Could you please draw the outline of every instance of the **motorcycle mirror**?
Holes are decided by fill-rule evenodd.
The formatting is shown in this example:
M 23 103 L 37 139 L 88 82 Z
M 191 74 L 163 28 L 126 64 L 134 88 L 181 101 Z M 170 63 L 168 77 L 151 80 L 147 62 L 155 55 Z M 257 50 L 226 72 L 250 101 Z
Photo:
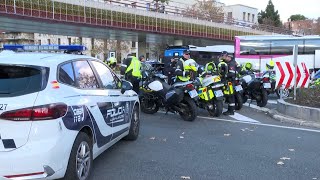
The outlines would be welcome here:
M 121 84 L 121 91 L 122 95 L 124 92 L 128 90 L 132 90 L 133 88 L 132 84 L 131 83 L 131 82 L 123 80 Z

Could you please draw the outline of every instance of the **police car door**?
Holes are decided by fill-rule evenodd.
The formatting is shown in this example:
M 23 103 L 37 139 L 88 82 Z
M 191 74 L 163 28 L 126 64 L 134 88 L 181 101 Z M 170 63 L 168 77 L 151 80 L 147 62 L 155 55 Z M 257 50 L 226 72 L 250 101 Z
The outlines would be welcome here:
M 81 92 L 81 98 L 77 97 L 81 103 L 85 105 L 86 109 L 84 116 L 88 113 L 91 119 L 91 124 L 92 125 L 88 124 L 93 130 L 96 141 L 96 145 L 98 146 L 93 148 L 100 148 L 110 142 L 112 137 L 113 133 L 112 125 L 105 122 L 100 106 L 105 102 L 106 92 L 99 83 L 99 78 L 95 72 L 94 74 L 94 68 L 89 62 L 89 60 L 82 59 L 72 62 L 77 83 L 77 85 Z M 81 110 L 74 108 L 73 108 L 75 119 L 78 123 L 76 124 L 83 124 L 82 121 Z
M 121 93 L 121 82 L 108 67 L 104 64 L 100 62 L 96 61 L 91 61 L 92 64 L 100 78 L 102 85 L 106 92 L 106 95 L 98 104 L 100 110 L 104 119 L 108 126 L 112 126 L 113 130 L 113 134 L 112 139 L 117 138 L 125 132 L 129 130 L 130 122 L 133 106 L 135 102 L 133 98 L 129 96 L 125 96 L 125 95 Z

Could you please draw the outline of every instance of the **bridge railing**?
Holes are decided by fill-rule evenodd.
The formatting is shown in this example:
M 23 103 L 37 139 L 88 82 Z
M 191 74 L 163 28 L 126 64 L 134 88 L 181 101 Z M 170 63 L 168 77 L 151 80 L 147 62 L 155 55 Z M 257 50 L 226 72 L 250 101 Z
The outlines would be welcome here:
M 80 0 L 2 0 L 0 3 L 0 12 L 8 14 L 25 16 L 33 18 L 40 18 L 46 20 L 53 20 L 74 23 L 78 23 L 106 27 L 111 27 L 131 30 L 146 31 L 195 37 L 200 37 L 225 40 L 233 40 L 236 35 L 249 35 L 260 34 L 264 32 L 255 29 L 226 25 L 229 23 L 235 23 L 220 19 L 221 22 L 215 22 L 215 19 L 208 21 L 208 19 L 199 17 L 186 17 L 182 15 L 176 15 L 154 12 L 155 11 L 149 12 L 145 10 L 126 7 L 121 5 L 112 3 Z M 278 33 L 275 29 L 273 32 Z M 267 26 L 265 30 L 269 30 Z M 264 28 L 261 25 L 259 28 Z
M 157 3 L 153 1 L 143 0 L 127 0 L 123 1 L 111 0 L 93 0 L 96 1 L 111 4 L 134 8 L 139 9 L 161 13 L 169 14 L 178 16 L 187 17 L 213 22 L 222 23 L 230 25 L 264 31 L 281 34 L 291 34 L 294 32 L 284 28 L 267 25 L 255 23 L 248 21 L 241 20 L 234 18 L 228 17 L 223 14 L 221 15 L 217 15 L 206 17 L 203 15 L 195 12 L 190 5 L 186 4 L 184 8 L 180 6 L 174 6 L 163 3 Z

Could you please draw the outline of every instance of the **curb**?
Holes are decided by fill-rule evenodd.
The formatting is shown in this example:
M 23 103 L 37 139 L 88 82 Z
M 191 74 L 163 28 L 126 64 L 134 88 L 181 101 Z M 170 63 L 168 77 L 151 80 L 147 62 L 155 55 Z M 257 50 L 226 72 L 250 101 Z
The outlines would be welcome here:
M 284 100 L 279 99 L 278 101 L 277 99 L 277 111 L 282 114 L 286 116 L 291 117 L 298 119 L 306 120 L 310 122 L 313 122 L 320 123 L 320 109 L 318 108 L 305 106 L 299 105 L 292 103 L 288 102 Z
M 284 115 L 280 113 L 274 109 L 272 109 L 268 111 L 269 116 L 278 121 L 282 122 L 289 123 L 297 125 L 305 126 L 309 127 L 320 128 L 320 123 L 313 122 L 307 121 L 300 119 L 289 117 Z

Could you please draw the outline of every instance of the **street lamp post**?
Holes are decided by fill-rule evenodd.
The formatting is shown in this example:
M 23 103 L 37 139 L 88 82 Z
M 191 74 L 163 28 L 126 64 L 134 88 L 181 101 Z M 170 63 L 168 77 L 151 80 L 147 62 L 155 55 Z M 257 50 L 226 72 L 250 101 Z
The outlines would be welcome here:
M 290 32 L 292 28 L 291 25 L 291 18 L 288 18 L 289 28 Z

